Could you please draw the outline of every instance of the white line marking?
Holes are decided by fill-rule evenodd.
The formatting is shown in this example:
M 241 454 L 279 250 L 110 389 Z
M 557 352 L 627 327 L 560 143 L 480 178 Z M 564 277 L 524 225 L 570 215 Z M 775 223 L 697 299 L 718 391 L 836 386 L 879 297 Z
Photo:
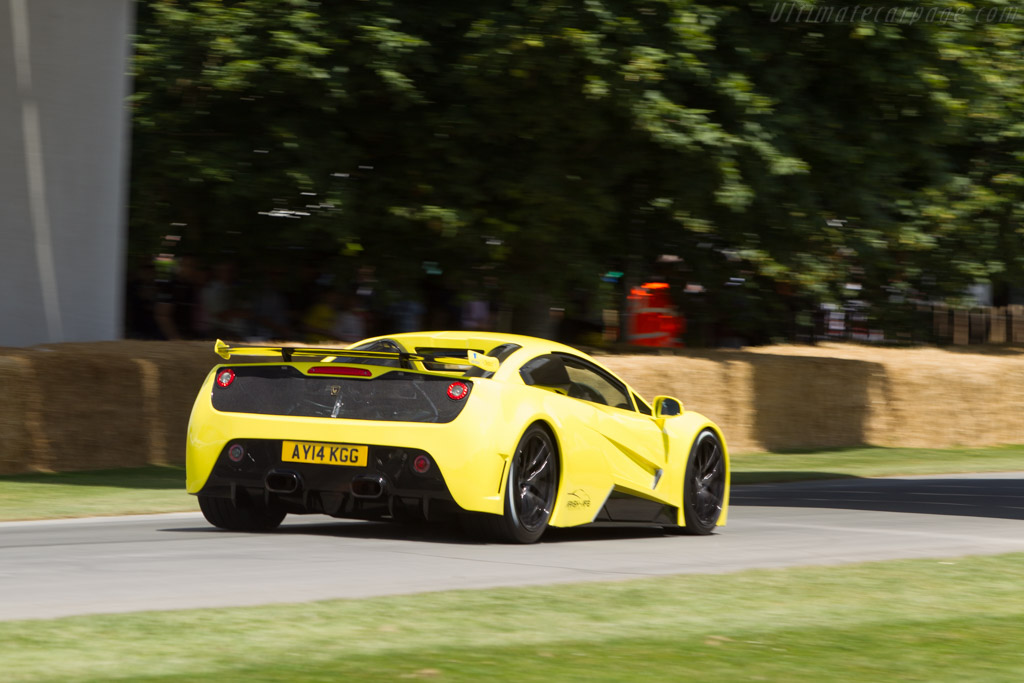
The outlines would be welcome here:
M 199 512 L 179 512 L 173 513 L 88 517 L 12 521 L 0 522 L 0 529 L 37 526 L 53 526 L 87 524 L 133 521 L 142 521 L 158 519 L 201 519 L 203 515 Z
M 972 534 L 952 534 L 948 533 L 905 530 L 860 526 L 853 527 L 818 524 L 810 524 L 775 522 L 760 522 L 759 526 L 782 528 L 810 529 L 827 531 L 878 534 L 885 534 L 895 536 L 913 536 L 931 538 L 952 539 L 975 542 L 986 542 L 1003 543 L 1011 545 L 1024 545 L 1024 537 L 1016 538 L 989 537 Z

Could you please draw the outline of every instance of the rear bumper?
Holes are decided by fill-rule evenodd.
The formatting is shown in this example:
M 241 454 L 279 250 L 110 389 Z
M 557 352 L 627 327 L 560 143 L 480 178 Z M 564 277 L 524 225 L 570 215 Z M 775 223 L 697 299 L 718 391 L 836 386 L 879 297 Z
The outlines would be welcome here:
M 390 518 L 432 519 L 448 514 L 458 509 L 443 477 L 432 456 L 424 450 L 370 445 L 367 466 L 342 466 L 281 461 L 281 439 L 234 439 L 224 446 L 198 495 L 236 499 L 242 496 L 278 503 L 293 513 L 320 513 L 337 516 L 371 519 Z M 245 453 L 237 462 L 229 456 L 229 448 L 240 445 Z M 419 472 L 412 466 L 419 456 L 429 463 L 425 471 Z
M 433 501 L 450 501 L 463 510 L 501 514 L 503 475 L 516 441 L 494 436 L 500 429 L 499 411 L 495 411 L 491 383 L 479 381 L 468 404 L 456 419 L 447 423 L 386 422 L 368 420 L 233 413 L 214 410 L 210 399 L 214 376 L 209 376 L 197 398 L 190 419 L 186 450 L 186 487 L 189 493 L 221 497 L 273 495 L 289 504 L 290 509 L 358 517 L 366 516 L 352 513 L 371 505 L 367 500 L 355 505 L 348 501 L 361 500 L 352 495 L 352 482 L 359 476 L 382 479 L 382 500 L 400 505 L 407 497 L 430 507 Z M 366 467 L 281 462 L 282 440 L 369 446 L 369 461 Z M 295 471 L 302 483 L 302 490 L 291 493 L 267 490 L 266 477 L 273 470 Z M 431 458 L 431 470 L 422 476 L 411 469 L 411 460 L 420 452 Z M 246 446 L 246 455 L 241 463 L 232 463 L 225 452 L 234 442 Z

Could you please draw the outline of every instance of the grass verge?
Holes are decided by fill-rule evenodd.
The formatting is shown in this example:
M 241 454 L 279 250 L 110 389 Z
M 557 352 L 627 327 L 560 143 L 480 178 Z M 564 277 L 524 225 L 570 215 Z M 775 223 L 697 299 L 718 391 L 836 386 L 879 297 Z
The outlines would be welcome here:
M 729 575 L 682 576 L 624 582 L 440 593 L 278 606 L 111 615 L 0 623 L 0 665 L 6 681 L 293 681 L 433 679 L 455 681 L 498 680 L 534 681 L 709 680 L 821 681 L 946 680 L 1018 681 L 1024 666 L 1024 553 L 1003 556 L 885 562 L 840 567 L 750 571 Z
M 745 484 L 855 477 L 996 472 L 1024 470 L 1024 445 L 1010 445 L 996 447 L 945 449 L 892 448 L 869 447 L 840 449 L 818 452 L 734 454 L 731 459 L 734 484 Z
M 0 520 L 34 519 L 189 511 L 199 510 L 196 499 L 186 494 L 184 488 L 185 475 L 183 467 L 161 466 L 150 466 L 141 468 L 19 475 L 0 477 Z
M 184 493 L 184 468 L 168 466 L 151 466 L 143 468 L 5 476 L 0 477 L 0 521 L 11 520 L 190 511 L 198 510 L 196 499 Z M 979 472 L 1024 471 L 1024 445 L 966 449 L 854 448 L 820 452 L 736 454 L 732 455 L 733 483 L 745 484 L 853 477 Z

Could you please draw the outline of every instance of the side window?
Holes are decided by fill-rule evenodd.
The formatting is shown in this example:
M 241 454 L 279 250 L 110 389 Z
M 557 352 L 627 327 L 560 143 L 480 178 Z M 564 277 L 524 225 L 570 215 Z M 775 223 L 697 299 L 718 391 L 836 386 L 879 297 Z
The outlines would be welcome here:
M 623 385 L 608 374 L 578 358 L 565 354 L 556 353 L 538 357 L 525 363 L 519 372 L 527 385 L 545 388 L 570 397 L 632 411 L 629 395 Z
M 582 360 L 569 356 L 561 356 L 572 384 L 569 390 L 569 396 L 600 404 L 628 410 L 633 410 L 629 396 L 623 386 L 605 373 Z
M 634 393 L 633 398 L 639 412 L 645 415 L 653 415 L 652 408 L 638 395 Z

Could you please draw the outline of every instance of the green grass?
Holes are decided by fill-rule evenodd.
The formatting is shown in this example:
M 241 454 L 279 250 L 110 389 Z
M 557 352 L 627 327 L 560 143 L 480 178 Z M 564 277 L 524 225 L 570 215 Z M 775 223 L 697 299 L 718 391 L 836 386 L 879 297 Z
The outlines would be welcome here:
M 718 680 L 811 681 L 1019 681 L 1024 664 L 1024 553 L 1004 556 L 886 562 L 839 567 L 749 571 L 728 575 L 679 576 L 635 581 L 440 593 L 266 607 L 142 613 L 0 623 L 0 667 L 5 681 L 306 681 L 434 679 L 448 681 L 507 680 L 523 681 Z
M 818 452 L 733 454 L 731 460 L 734 484 L 743 484 L 835 478 L 1015 471 L 1024 470 L 1024 445 L 978 448 L 940 449 L 888 448 L 869 447 L 840 449 Z
M 196 499 L 184 492 L 184 467 L 151 466 L 142 468 L 39 474 L 30 474 L 0 477 L 0 520 L 30 519 L 152 513 L 199 510 Z
M 180 467 L 152 466 L 146 468 L 6 476 L 0 477 L 0 521 L 7 520 L 191 511 L 198 510 L 196 499 L 184 493 L 184 469 Z M 1024 445 L 967 449 L 852 448 L 820 452 L 736 454 L 732 455 L 733 483 L 740 484 L 817 479 L 947 473 L 1010 471 L 1024 470 Z

